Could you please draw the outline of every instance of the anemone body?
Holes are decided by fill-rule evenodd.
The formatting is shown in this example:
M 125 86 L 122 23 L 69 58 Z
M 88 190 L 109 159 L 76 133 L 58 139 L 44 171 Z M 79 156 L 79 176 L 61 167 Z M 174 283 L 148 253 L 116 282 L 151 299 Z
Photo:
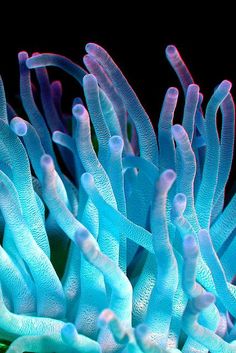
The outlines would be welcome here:
M 203 96 L 176 48 L 169 45 L 166 50 L 167 58 L 178 76 L 185 95 L 185 103 L 181 125 L 173 122 L 179 93 L 176 87 L 169 88 L 165 95 L 156 134 L 150 119 L 123 74 L 106 51 L 95 43 L 88 43 L 84 59 L 86 70 L 64 57 L 53 54 L 35 54 L 31 57 L 25 52 L 19 53 L 21 101 L 25 111 L 25 119 L 19 117 L 7 102 L 2 81 L 0 80 L 0 219 L 2 239 L 0 247 L 0 338 L 11 343 L 7 352 L 78 352 L 97 353 L 202 352 L 221 353 L 236 352 L 236 288 L 234 284 L 235 264 L 236 197 L 232 194 L 229 202 L 225 203 L 225 191 L 233 160 L 235 114 L 230 81 L 220 82 L 203 112 L 202 105 Z M 57 67 L 73 77 L 83 88 L 84 98 L 74 97 L 70 117 L 61 110 L 62 86 L 59 81 L 49 82 L 48 66 Z M 39 88 L 34 90 L 30 73 L 35 69 Z M 220 111 L 222 116 L 221 132 L 216 126 Z

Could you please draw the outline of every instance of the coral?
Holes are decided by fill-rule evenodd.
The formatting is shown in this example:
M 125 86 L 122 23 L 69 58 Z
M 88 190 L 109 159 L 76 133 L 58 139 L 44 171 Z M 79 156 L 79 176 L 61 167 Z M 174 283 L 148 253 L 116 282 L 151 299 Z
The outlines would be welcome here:
M 34 54 L 29 58 L 26 52 L 19 53 L 20 77 L 20 95 L 27 119 L 20 118 L 6 100 L 3 84 L 0 79 L 0 220 L 2 239 L 0 250 L 0 339 L 11 342 L 7 352 L 76 352 L 171 353 L 178 352 L 189 353 L 200 352 L 223 353 L 236 352 L 236 288 L 234 284 L 236 240 L 236 198 L 234 194 L 225 201 L 226 186 L 233 159 L 235 113 L 230 81 L 225 80 L 217 86 L 204 111 L 202 107 L 203 97 L 176 48 L 172 45 L 167 47 L 166 56 L 179 78 L 184 92 L 185 102 L 181 124 L 173 124 L 179 92 L 177 88 L 171 86 L 166 92 L 156 133 L 148 116 L 128 82 L 107 52 L 100 46 L 89 42 L 84 58 L 85 70 L 65 57 L 53 54 Z M 64 114 L 61 108 L 62 86 L 60 81 L 49 81 L 48 66 L 55 66 L 71 76 L 82 86 L 84 95 L 74 99 L 70 116 Z M 31 71 L 36 72 L 37 86 L 32 83 Z M 223 122 L 219 128 L 219 110 Z

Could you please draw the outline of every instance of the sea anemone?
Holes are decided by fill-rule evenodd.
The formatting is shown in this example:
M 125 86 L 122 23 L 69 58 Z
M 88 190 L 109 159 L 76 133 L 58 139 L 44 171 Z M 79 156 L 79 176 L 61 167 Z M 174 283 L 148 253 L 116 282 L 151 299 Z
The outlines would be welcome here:
M 34 54 L 29 58 L 26 52 L 19 52 L 20 78 L 20 96 L 26 119 L 19 116 L 6 100 L 3 84 L 0 79 L 0 222 L 2 238 L 0 249 L 0 338 L 10 343 L 7 352 L 72 352 L 95 353 L 100 352 L 147 353 L 151 352 L 216 353 L 236 352 L 236 288 L 234 284 L 236 240 L 236 197 L 232 192 L 225 199 L 226 187 L 233 160 L 235 114 L 230 82 L 225 80 L 216 87 L 204 111 L 202 105 L 203 97 L 175 46 L 171 45 L 166 48 L 166 56 L 179 78 L 185 98 L 182 124 L 172 124 L 179 94 L 177 87 L 170 87 L 165 95 L 156 133 L 148 116 L 123 74 L 106 51 L 97 44 L 88 43 L 84 60 L 86 70 L 64 57 L 54 54 Z M 62 86 L 60 81 L 50 82 L 47 70 L 48 65 L 58 67 L 74 78 L 83 88 L 84 97 L 74 98 L 71 114 L 64 114 L 61 107 Z M 32 83 L 31 74 L 34 69 L 37 79 L 37 87 Z M 222 123 L 217 123 L 220 114 Z

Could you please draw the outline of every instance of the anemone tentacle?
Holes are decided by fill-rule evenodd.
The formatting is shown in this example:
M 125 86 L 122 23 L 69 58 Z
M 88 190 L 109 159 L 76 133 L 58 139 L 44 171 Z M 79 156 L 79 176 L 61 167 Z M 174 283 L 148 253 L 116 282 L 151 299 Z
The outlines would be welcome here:
M 148 115 L 124 75 L 106 50 L 94 43 L 88 43 L 85 49 L 87 53 L 83 59 L 86 70 L 62 55 L 47 53 L 34 53 L 31 57 L 25 52 L 19 52 L 20 96 L 25 115 L 20 118 L 9 102 L 0 76 L 0 229 L 1 236 L 0 253 L 0 339 L 10 341 L 7 352 L 116 353 L 236 353 L 236 289 L 235 285 L 236 215 L 236 194 L 228 194 L 227 183 L 232 169 L 235 133 L 235 110 L 230 81 L 223 80 L 213 93 L 204 111 L 202 107 L 203 95 L 174 44 L 166 48 L 166 56 L 180 81 L 185 99 L 181 122 L 175 123 L 175 114 L 178 103 L 179 89 L 175 87 L 168 88 L 165 95 L 156 132 Z M 83 95 L 74 99 L 68 115 L 63 110 L 63 84 L 59 81 L 50 81 L 51 65 L 70 75 L 82 87 Z M 217 123 L 219 112 L 223 118 L 221 126 Z

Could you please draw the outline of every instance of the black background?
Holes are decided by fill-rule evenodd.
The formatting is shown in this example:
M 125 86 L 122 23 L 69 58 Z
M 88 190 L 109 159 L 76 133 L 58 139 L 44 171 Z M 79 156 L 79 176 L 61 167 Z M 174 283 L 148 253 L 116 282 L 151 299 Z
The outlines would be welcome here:
M 35 51 L 44 52 L 53 52 L 65 55 L 81 65 L 85 44 L 90 41 L 97 42 L 106 48 L 118 64 L 137 93 L 145 108 L 153 120 L 157 120 L 165 91 L 170 86 L 179 86 L 178 80 L 165 58 L 165 47 L 169 44 L 175 44 L 178 48 L 187 64 L 195 80 L 199 85 L 206 98 L 206 102 L 217 84 L 225 78 L 235 83 L 235 34 L 233 14 L 233 10 L 222 5 L 216 13 L 216 5 L 207 12 L 207 7 L 198 3 L 193 3 L 181 6 L 180 2 L 175 6 L 170 2 L 158 7 L 143 2 L 128 9 L 129 1 L 124 5 L 119 2 L 99 3 L 95 6 L 92 2 L 72 2 L 66 1 L 55 3 L 53 7 L 48 7 L 48 3 L 39 2 L 21 3 L 18 9 L 14 3 L 10 12 L 4 11 L 1 16 L 1 41 L 0 72 L 3 77 L 10 102 L 14 93 L 18 92 L 18 74 L 17 53 L 21 50 L 26 50 L 30 54 Z M 66 89 L 66 95 L 77 93 L 73 81 L 66 85 L 66 80 L 62 79 Z M 60 73 L 51 69 L 51 73 L 57 77 Z
M 2 13 L 1 34 L 0 72 L 3 77 L 9 102 L 16 105 L 19 78 L 18 74 L 17 53 L 21 50 L 27 50 L 31 55 L 34 51 L 45 52 L 53 52 L 67 56 L 77 63 L 82 64 L 82 58 L 85 52 L 84 47 L 87 42 L 96 42 L 106 48 L 122 70 L 139 97 L 154 124 L 157 122 L 165 92 L 169 86 L 176 86 L 181 89 L 175 74 L 165 58 L 165 46 L 175 43 L 204 95 L 204 106 L 217 85 L 224 79 L 230 80 L 233 84 L 232 92 L 235 98 L 235 86 L 236 81 L 235 72 L 235 20 L 233 16 L 234 12 L 227 3 L 222 3 L 220 7 L 216 4 L 191 2 L 187 5 L 179 3 L 162 2 L 162 6 L 151 5 L 147 2 L 134 3 L 129 10 L 130 3 L 111 2 L 107 4 L 100 2 L 95 5 L 91 2 L 70 2 L 64 1 L 49 7 L 49 3 L 38 2 L 20 3 L 19 10 L 15 4 L 8 4 L 13 7 Z M 64 108 L 69 111 L 72 98 L 81 93 L 75 82 L 55 69 L 50 69 L 51 78 L 61 78 L 64 86 Z M 181 94 L 178 108 L 176 114 L 176 120 L 181 119 L 183 99 Z

